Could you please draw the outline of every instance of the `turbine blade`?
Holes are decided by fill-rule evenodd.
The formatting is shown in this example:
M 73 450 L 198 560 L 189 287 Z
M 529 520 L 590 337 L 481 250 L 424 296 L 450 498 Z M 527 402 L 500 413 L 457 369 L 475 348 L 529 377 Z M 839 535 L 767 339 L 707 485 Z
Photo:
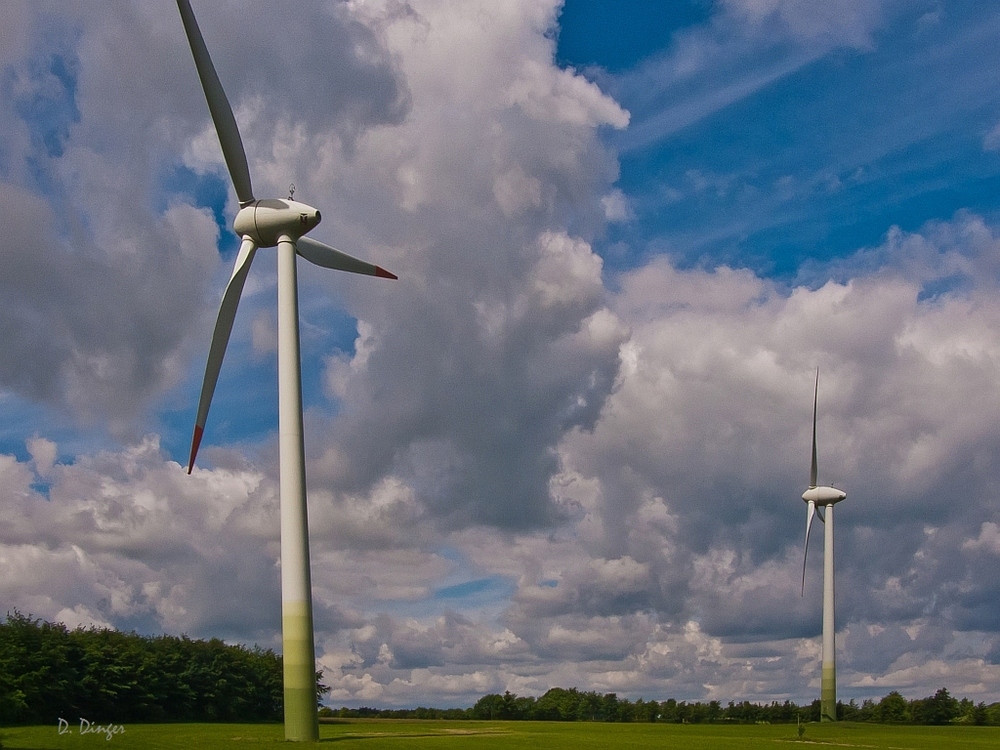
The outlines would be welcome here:
M 804 551 L 802 577 L 802 587 L 800 595 L 804 596 L 804 584 L 805 578 L 808 547 L 810 532 L 812 523 L 816 510 L 815 502 L 809 500 L 808 504 Z
M 244 284 L 257 248 L 253 240 L 245 236 L 241 245 L 231 278 L 224 293 L 210 348 L 195 424 L 188 469 L 188 474 L 192 473 L 194 463 L 202 437 L 208 413 L 218 378 Z
M 355 258 L 316 240 L 303 236 L 296 241 L 296 250 L 299 255 L 314 264 L 326 268 L 392 279 L 398 279 L 396 275 L 376 265 Z
M 177 0 L 178 7 L 210 111 L 220 142 L 225 160 L 241 207 L 254 202 L 248 165 L 243 144 L 231 107 L 217 74 L 188 0 Z
M 810 477 L 810 482 L 809 487 L 813 488 L 817 486 L 818 472 L 817 449 L 816 431 L 817 419 L 818 391 L 819 369 L 817 366 L 814 396 L 814 407 L 812 437 L 812 451 Z

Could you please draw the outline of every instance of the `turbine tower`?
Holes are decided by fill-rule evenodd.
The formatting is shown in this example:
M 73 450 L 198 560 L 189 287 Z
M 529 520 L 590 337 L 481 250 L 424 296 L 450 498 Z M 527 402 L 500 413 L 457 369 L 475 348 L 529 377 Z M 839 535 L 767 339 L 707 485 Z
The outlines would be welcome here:
M 242 240 L 233 272 L 225 290 L 211 344 L 194 429 L 188 471 L 192 472 L 244 284 L 258 247 L 277 247 L 278 270 L 279 481 L 284 699 L 284 723 L 286 740 L 313 741 L 318 739 L 317 698 L 315 690 L 315 655 L 304 460 L 296 264 L 297 255 L 324 268 L 394 279 L 398 277 L 378 266 L 359 260 L 304 235 L 321 221 L 318 209 L 289 199 L 256 199 L 253 194 L 247 160 L 237 124 L 188 0 L 176 1 L 240 207 L 232 228 Z
M 817 367 L 815 384 L 812 441 L 812 452 L 809 488 L 803 493 L 802 499 L 808 504 L 802 579 L 802 595 L 804 595 L 804 587 L 809 535 L 813 519 L 818 507 L 824 509 L 819 516 L 825 527 L 824 562 L 824 582 L 822 650 L 821 707 L 821 721 L 836 721 L 837 698 L 836 693 L 835 608 L 834 583 L 834 505 L 846 498 L 846 493 L 831 486 L 819 486 L 817 480 L 818 473 L 816 431 L 817 415 L 819 370 Z

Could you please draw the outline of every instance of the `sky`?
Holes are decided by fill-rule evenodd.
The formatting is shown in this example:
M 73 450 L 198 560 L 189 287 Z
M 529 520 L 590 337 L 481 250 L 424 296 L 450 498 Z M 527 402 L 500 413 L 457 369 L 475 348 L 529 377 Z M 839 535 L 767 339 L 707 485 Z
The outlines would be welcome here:
M 536 696 L 557 685 L 650 700 L 812 700 L 819 697 L 822 568 L 818 523 L 800 594 L 815 370 L 819 367 L 819 480 L 848 492 L 837 510 L 837 650 L 840 700 L 931 695 L 940 687 L 977 701 L 1000 701 L 1000 150 L 1000 11 L 993 4 L 914 0 L 701 0 L 619 3 L 590 0 L 379 0 L 195 3 L 194 8 L 241 129 L 256 193 L 314 204 L 324 217 L 311 236 L 397 273 L 396 282 L 299 265 L 307 471 L 318 662 L 333 706 L 467 706 L 491 691 Z M 194 474 L 185 467 L 212 328 L 239 242 L 230 228 L 237 206 L 175 4 L 7 0 L 0 14 L 0 609 L 58 621 L 280 647 L 276 421 L 276 268 L 273 251 L 260 250 L 247 283 Z

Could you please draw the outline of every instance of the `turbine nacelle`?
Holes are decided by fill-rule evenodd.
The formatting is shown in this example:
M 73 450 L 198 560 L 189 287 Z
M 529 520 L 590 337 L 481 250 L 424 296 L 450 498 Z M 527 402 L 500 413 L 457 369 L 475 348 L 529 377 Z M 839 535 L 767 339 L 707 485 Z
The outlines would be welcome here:
M 816 487 L 811 487 L 803 493 L 802 497 L 803 501 L 822 507 L 832 505 L 846 498 L 846 493 L 836 488 L 828 486 L 818 486 Z
M 319 224 L 321 217 L 319 210 L 300 202 L 289 199 L 261 199 L 253 202 L 241 208 L 233 223 L 234 231 L 241 237 L 250 237 L 258 247 L 272 247 L 277 245 L 280 238 L 286 236 L 295 241 Z

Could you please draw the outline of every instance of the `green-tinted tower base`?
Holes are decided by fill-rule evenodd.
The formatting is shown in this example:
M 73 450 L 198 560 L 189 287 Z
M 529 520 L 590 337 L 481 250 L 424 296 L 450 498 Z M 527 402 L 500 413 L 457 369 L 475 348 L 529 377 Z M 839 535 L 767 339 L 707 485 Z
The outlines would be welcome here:
M 836 721 L 837 712 L 836 699 L 836 671 L 834 665 L 824 664 L 822 668 L 821 697 L 821 721 Z
M 283 635 L 284 711 L 285 739 L 292 741 L 315 741 L 319 738 L 315 677 L 315 660 L 313 651 L 312 618 L 300 611 L 283 613 Z M 304 605 L 293 607 L 285 603 L 285 609 L 307 609 Z

